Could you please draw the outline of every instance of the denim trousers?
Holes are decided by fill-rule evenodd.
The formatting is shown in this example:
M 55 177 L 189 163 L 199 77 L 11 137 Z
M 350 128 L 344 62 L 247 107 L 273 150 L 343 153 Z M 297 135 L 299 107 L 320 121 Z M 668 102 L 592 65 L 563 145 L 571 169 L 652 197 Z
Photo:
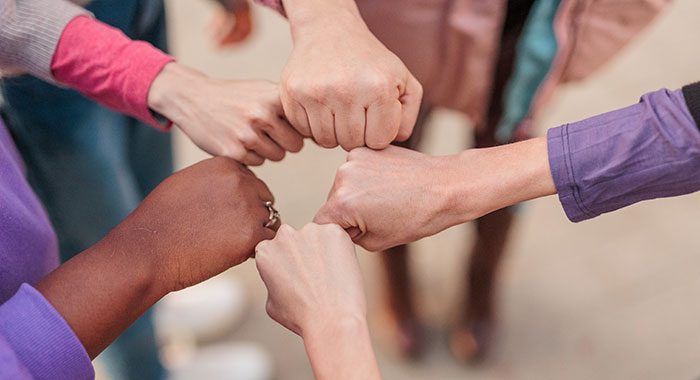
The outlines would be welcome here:
M 129 214 L 152 189 L 173 171 L 170 135 L 156 130 L 134 119 L 111 111 L 73 91 L 53 86 L 28 76 L 5 79 L 2 84 L 4 103 L 2 111 L 8 122 L 8 126 L 27 166 L 28 179 L 45 206 L 59 238 L 62 261 L 66 260 L 96 243 Z M 165 378 L 165 373 L 159 359 L 152 320 L 150 312 L 139 319 L 104 352 L 104 359 L 113 380 L 131 379 L 152 380 Z M 164 50 L 167 46 L 163 0 L 95 0 L 87 7 L 98 19 L 120 29 L 133 39 L 145 40 Z

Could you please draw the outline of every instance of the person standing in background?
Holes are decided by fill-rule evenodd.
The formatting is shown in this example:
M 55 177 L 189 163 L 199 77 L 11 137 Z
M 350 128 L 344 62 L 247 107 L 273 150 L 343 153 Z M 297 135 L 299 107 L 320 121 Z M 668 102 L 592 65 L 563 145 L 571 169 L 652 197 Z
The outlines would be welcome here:
M 559 84 L 584 79 L 609 60 L 659 13 L 671 0 L 637 0 L 623 3 L 612 1 L 550 0 L 258 0 L 288 18 L 295 46 L 280 83 L 282 101 L 291 124 L 303 135 L 311 136 L 325 148 L 340 145 L 347 151 L 357 146 L 362 133 L 348 133 L 347 125 L 374 127 L 376 119 L 367 104 L 385 104 L 383 125 L 391 125 L 391 115 L 399 115 L 399 111 L 389 112 L 392 96 L 398 94 L 405 120 L 412 123 L 399 129 L 400 146 L 418 149 L 422 130 L 431 109 L 440 107 L 462 112 L 472 121 L 475 146 L 485 148 L 528 138 L 539 111 Z M 483 358 L 491 342 L 495 323 L 494 302 L 496 277 L 515 215 L 513 208 L 503 208 L 476 219 L 476 239 L 471 251 L 471 261 L 465 277 L 467 285 L 460 316 L 450 335 L 450 348 L 456 358 L 464 361 Z M 406 246 L 389 247 L 383 256 L 388 281 L 387 318 L 401 356 L 416 358 L 422 350 L 421 324 L 413 304 Z M 368 111 L 365 120 L 352 106 L 360 104 Z M 367 147 L 383 149 L 383 144 L 371 143 L 366 136 Z M 336 141 L 332 139 L 334 122 Z

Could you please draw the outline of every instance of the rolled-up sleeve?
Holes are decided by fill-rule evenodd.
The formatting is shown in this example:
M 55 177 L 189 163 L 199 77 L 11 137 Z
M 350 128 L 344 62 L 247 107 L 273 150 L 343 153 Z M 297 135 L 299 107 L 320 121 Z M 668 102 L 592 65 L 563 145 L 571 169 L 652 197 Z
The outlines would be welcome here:
M 700 133 L 681 90 L 671 91 L 664 89 L 644 95 L 638 104 L 581 121 L 548 130 L 548 152 L 551 171 L 561 203 L 569 219 L 575 222 L 586 220 L 630 205 L 644 200 L 682 195 L 700 190 Z
M 11 299 L 0 306 L 0 379 L 10 379 L 67 380 L 94 379 L 95 374 L 90 360 L 84 348 L 67 323 L 39 292 L 25 283 Z

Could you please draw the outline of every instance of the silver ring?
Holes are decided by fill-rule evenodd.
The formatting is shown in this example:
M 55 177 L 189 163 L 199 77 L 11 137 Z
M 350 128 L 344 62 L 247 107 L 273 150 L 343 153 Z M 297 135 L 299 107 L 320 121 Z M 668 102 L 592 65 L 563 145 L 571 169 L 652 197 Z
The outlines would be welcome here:
M 265 228 L 269 228 L 273 226 L 279 222 L 280 220 L 280 214 L 273 206 L 273 202 L 271 201 L 266 201 L 265 204 L 269 212 L 268 220 L 264 225 Z

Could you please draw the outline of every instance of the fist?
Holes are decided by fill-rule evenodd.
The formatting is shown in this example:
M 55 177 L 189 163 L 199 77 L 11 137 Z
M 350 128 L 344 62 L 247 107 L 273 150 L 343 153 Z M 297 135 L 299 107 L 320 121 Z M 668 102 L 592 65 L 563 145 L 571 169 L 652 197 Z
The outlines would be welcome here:
M 246 165 L 260 165 L 266 160 L 279 161 L 284 158 L 286 152 L 299 152 L 303 146 L 303 138 L 285 119 L 277 85 L 267 81 L 240 81 L 212 79 L 198 72 L 175 63 L 169 63 L 155 79 L 149 93 L 149 106 L 169 119 L 185 133 L 197 146 L 211 155 L 230 157 Z
M 332 223 L 337 224 L 347 230 L 356 242 L 368 250 L 376 251 L 411 242 L 436 233 L 456 223 L 460 220 L 448 203 L 450 178 L 458 175 L 449 170 L 448 158 L 434 157 L 399 147 L 391 146 L 383 151 L 375 151 L 365 148 L 359 148 L 349 152 L 347 161 L 337 171 L 334 183 L 327 200 L 315 217 L 314 222 L 321 224 Z
M 359 15 L 334 15 L 336 10 L 332 8 L 318 15 L 302 28 L 294 29 L 294 48 L 283 73 L 281 87 L 281 98 L 287 118 L 302 135 L 313 138 L 321 147 L 332 148 L 339 145 L 346 150 L 364 146 L 376 149 L 386 148 L 392 141 L 407 139 L 412 133 L 422 98 L 422 87 L 399 58 L 385 47 L 368 29 Z
M 256 266 L 268 290 L 267 312 L 276 321 L 292 331 L 300 335 L 312 328 L 350 316 L 363 320 L 366 316 L 366 301 L 362 286 L 362 279 L 353 244 L 346 232 L 336 225 L 324 225 L 308 224 L 298 231 L 287 225 L 281 226 L 274 240 L 264 241 L 256 247 Z
M 274 199 L 266 185 L 244 166 L 229 158 L 218 157 L 206 160 L 173 174 L 159 185 L 126 220 L 110 234 L 135 242 L 154 272 L 154 277 L 164 293 L 182 289 L 201 282 L 245 261 L 253 254 L 256 243 L 275 236 L 275 230 L 264 227 L 270 213 L 264 203 Z

